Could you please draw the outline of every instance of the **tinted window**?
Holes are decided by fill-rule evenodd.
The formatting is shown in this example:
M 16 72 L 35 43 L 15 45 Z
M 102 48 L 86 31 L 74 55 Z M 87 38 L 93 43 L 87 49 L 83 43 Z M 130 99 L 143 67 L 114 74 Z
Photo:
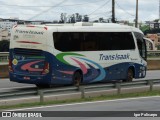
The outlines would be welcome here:
M 93 51 L 110 50 L 126 50 L 135 49 L 135 46 L 133 38 L 132 33 L 128 32 L 91 32 L 56 32 L 54 33 L 53 34 L 54 40 L 54 44 L 56 49 L 62 51 Z

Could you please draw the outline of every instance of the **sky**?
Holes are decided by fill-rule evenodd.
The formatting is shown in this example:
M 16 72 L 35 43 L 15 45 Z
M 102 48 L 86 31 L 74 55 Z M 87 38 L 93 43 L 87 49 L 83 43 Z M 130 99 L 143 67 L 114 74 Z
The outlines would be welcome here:
M 104 19 L 108 19 L 111 18 L 112 12 L 112 0 L 0 0 L 0 18 L 18 18 L 22 20 L 43 20 L 47 21 L 60 20 L 60 14 L 62 13 L 66 13 L 68 17 L 70 15 L 71 15 L 75 13 L 78 13 L 82 15 L 88 15 L 90 19 L 90 21 L 96 20 L 103 16 Z M 127 20 L 131 22 L 133 22 L 135 18 L 136 8 L 136 0 L 115 0 L 115 15 L 117 20 Z M 139 6 L 139 21 L 152 21 L 159 18 L 159 0 L 138 0 Z

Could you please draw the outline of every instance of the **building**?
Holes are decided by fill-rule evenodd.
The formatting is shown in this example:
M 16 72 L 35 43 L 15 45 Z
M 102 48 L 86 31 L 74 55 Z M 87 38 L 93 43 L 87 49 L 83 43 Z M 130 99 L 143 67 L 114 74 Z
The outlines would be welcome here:
M 1 30 L 0 33 L 0 41 L 5 40 L 9 40 L 10 38 L 9 33 L 7 29 L 3 30 Z
M 13 19 L 15 18 L 11 19 L 4 19 L 0 18 L 0 41 L 3 40 L 9 40 L 10 38 L 11 30 L 14 25 L 20 24 L 24 25 L 22 24 L 26 25 L 30 24 L 34 25 L 38 25 L 43 24 L 46 22 L 44 21 L 30 21 L 20 20 L 17 18 Z M 47 22 L 50 23 L 52 22 Z
M 148 38 L 146 38 L 145 37 L 146 41 L 147 50 L 156 50 L 154 42 L 150 39 Z
M 160 27 L 160 22 L 147 21 L 146 22 L 145 24 L 149 26 L 151 30 L 152 29 L 159 29 Z
M 17 22 L 9 19 L 4 19 L 0 21 L 0 31 L 7 30 L 9 33 L 10 35 L 12 27 L 15 25 L 17 25 Z
M 160 45 L 160 33 L 156 34 L 147 34 L 146 37 L 152 40 L 154 45 L 156 46 L 154 47 L 156 47 Z
M 27 25 L 30 24 L 35 25 L 39 25 L 45 22 L 43 21 L 30 21 L 20 20 L 16 18 L 17 19 L 0 19 L 0 31 L 4 30 L 8 30 L 9 34 L 11 33 L 11 30 L 14 25 L 21 24 Z
M 3 40 L 10 40 L 10 36 L 12 27 L 15 25 L 17 25 L 17 20 L 11 19 L 0 19 L 0 41 Z
M 0 19 L 0 41 L 5 40 L 10 40 L 10 36 L 12 27 L 15 25 L 17 25 L 17 19 Z

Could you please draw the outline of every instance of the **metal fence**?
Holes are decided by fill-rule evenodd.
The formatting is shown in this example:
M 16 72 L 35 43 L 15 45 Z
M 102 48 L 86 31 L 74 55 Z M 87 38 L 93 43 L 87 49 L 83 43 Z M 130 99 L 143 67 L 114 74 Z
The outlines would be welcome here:
M 8 52 L 0 52 L 0 62 L 8 62 L 9 54 Z
M 110 83 L 92 84 L 86 85 L 82 85 L 78 87 L 73 86 L 54 88 L 38 89 L 34 87 L 32 88 L 19 88 L 14 89 L 10 88 L 6 91 L 0 91 L 0 103 L 2 99 L 5 100 L 5 99 L 18 98 L 17 100 L 21 98 L 32 96 L 31 100 L 35 95 L 36 98 L 37 96 L 39 100 L 37 101 L 42 102 L 44 102 L 45 101 L 47 97 L 54 97 L 56 101 L 57 100 L 61 100 L 59 99 L 61 98 L 65 100 L 67 99 L 67 95 L 70 100 L 71 96 L 72 96 L 73 99 L 76 99 L 78 94 L 79 97 L 77 98 L 87 98 L 92 96 L 109 95 L 116 95 L 128 93 L 134 93 L 148 91 L 159 90 L 160 88 L 160 79 L 155 79 L 151 80 L 142 80 L 125 83 L 116 82 Z M 27 100 L 26 102 L 28 102 Z M 17 104 L 19 104 L 18 102 Z
M 150 58 L 160 58 L 160 50 L 154 51 L 151 50 L 147 52 L 147 56 Z

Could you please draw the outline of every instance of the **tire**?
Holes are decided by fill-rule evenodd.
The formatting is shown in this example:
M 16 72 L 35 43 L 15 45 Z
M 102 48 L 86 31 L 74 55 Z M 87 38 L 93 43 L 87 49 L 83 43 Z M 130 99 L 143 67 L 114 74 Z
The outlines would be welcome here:
M 132 69 L 130 67 L 127 72 L 127 76 L 125 80 L 122 81 L 124 82 L 132 82 L 134 77 L 134 74 Z
M 73 76 L 73 85 L 78 87 L 79 86 L 81 85 L 82 79 L 82 74 L 79 72 L 75 72 Z

